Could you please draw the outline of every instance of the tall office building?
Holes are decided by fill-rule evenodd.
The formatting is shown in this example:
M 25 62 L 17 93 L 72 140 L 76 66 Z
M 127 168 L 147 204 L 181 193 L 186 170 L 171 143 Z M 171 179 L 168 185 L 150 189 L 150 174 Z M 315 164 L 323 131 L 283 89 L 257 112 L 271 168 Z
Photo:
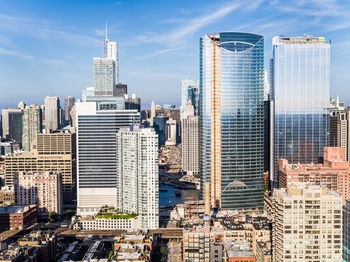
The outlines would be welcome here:
M 2 110 L 2 134 L 3 138 L 10 140 L 14 140 L 17 142 L 21 142 L 22 140 L 22 125 L 23 109 L 17 108 L 6 108 Z
M 329 112 L 330 90 L 330 42 L 327 42 L 324 37 L 281 37 L 273 37 L 273 48 L 272 73 L 273 77 L 272 86 L 274 91 L 275 111 L 275 170 L 278 170 L 278 158 L 286 158 L 290 163 L 315 163 L 322 162 L 323 152 L 323 148 L 329 145 Z
M 117 135 L 116 146 L 117 144 L 117 208 L 122 211 L 128 213 L 135 213 L 140 215 L 141 219 L 141 228 L 145 230 L 148 229 L 154 229 L 159 227 L 159 213 L 158 168 L 158 136 L 152 128 L 140 128 L 137 126 L 131 126 L 133 127 L 120 129 Z
M 153 126 L 158 136 L 158 143 L 159 147 L 166 144 L 165 143 L 165 142 L 168 135 L 167 132 L 166 124 L 167 120 L 167 117 L 162 115 L 160 115 L 153 118 Z
M 141 110 L 141 99 L 136 97 L 136 94 L 131 94 L 133 95 L 129 98 L 127 94 L 126 93 L 124 97 L 125 99 L 125 109 L 136 109 L 139 113 Z
M 117 168 L 116 145 L 116 135 L 120 128 L 140 124 L 140 113 L 135 110 L 110 110 L 99 109 L 97 102 L 77 102 L 75 105 L 76 109 L 77 147 L 77 173 L 78 183 L 77 188 L 78 192 L 77 197 L 77 212 L 82 215 L 96 214 L 103 205 L 107 205 L 116 207 L 117 203 L 117 183 L 116 172 Z
M 107 58 L 94 58 L 93 60 L 94 66 L 93 64 L 94 76 L 94 96 L 115 96 L 116 91 L 115 86 L 115 63 L 113 59 Z
M 194 108 L 192 104 L 191 100 L 189 100 L 185 112 L 181 114 L 181 129 L 182 135 L 181 133 L 182 141 L 182 168 L 184 172 L 195 174 L 199 173 L 199 124 L 198 116 L 195 116 Z
M 24 150 L 24 151 L 29 152 L 31 149 L 31 147 L 37 136 L 41 131 L 42 127 L 42 116 L 41 107 L 36 105 L 32 105 L 30 106 L 26 106 L 23 111 L 22 130 L 22 146 Z
M 20 172 L 31 172 L 35 173 L 46 172 L 56 172 L 61 174 L 63 198 L 64 205 L 71 208 L 75 205 L 76 174 L 75 161 L 75 134 L 67 133 L 48 133 L 44 134 L 37 134 L 36 141 L 33 145 L 31 152 L 18 153 L 6 156 L 5 159 L 5 186 L 13 186 L 14 174 Z
M 319 186 L 312 186 L 300 183 L 293 185 L 286 189 L 278 189 L 274 190 L 272 205 L 273 209 L 272 241 L 273 245 L 273 261 L 317 261 L 338 262 L 342 261 L 342 211 L 341 196 L 335 192 Z
M 185 79 L 181 81 L 181 113 L 185 113 L 187 105 L 189 100 L 190 100 L 195 109 L 195 113 L 197 116 L 198 112 L 199 90 L 199 82 L 197 81 Z
M 60 109 L 60 101 L 58 97 L 57 96 L 51 97 L 49 97 L 49 96 L 45 98 L 45 129 L 49 129 L 54 131 L 59 129 L 60 127 L 60 120 L 61 114 Z
M 115 82 L 116 84 L 120 83 L 119 80 L 119 56 L 118 52 L 119 50 L 118 46 L 118 42 L 111 41 L 108 37 L 107 34 L 107 26 L 106 29 L 106 35 L 104 43 L 104 53 L 103 51 L 104 58 L 112 59 L 114 61 L 115 67 L 115 75 L 114 73 L 115 78 Z
M 238 209 L 263 208 L 263 193 L 264 189 L 263 174 L 263 145 L 264 123 L 263 101 L 264 97 L 264 41 L 263 36 L 249 33 L 225 32 L 218 35 L 207 35 L 200 39 L 200 144 L 200 172 L 202 189 L 205 182 L 211 182 L 211 206 L 232 209 Z
M 66 96 L 68 97 L 65 97 L 64 114 L 64 119 L 65 125 L 72 125 L 72 121 L 70 113 L 72 108 L 74 105 L 75 101 L 75 97 L 70 96 Z
M 154 122 L 154 118 L 156 117 L 156 108 L 155 103 L 156 102 L 152 101 L 151 106 L 151 111 L 150 122 L 150 126 L 153 126 Z

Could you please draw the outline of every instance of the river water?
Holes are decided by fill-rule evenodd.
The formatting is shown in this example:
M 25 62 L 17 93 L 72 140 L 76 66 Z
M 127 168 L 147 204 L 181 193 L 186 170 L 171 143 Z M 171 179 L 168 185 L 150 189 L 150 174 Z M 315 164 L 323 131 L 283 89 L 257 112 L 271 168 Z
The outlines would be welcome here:
M 159 189 L 166 189 L 164 190 L 159 190 L 159 205 L 162 206 L 174 205 L 182 203 L 185 201 L 190 200 L 197 200 L 199 196 L 199 190 L 192 189 L 188 190 L 180 190 L 169 185 L 163 184 L 159 184 Z M 181 196 L 176 196 L 175 193 L 177 191 L 181 191 Z

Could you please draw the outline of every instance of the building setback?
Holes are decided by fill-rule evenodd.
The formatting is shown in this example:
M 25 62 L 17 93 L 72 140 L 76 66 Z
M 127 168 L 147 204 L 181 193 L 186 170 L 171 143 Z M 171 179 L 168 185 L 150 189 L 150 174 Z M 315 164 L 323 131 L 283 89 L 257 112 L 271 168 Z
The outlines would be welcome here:
M 345 200 L 349 198 L 350 180 L 349 162 L 345 161 L 345 152 L 344 148 L 338 147 L 324 147 L 324 164 L 289 164 L 288 160 L 284 159 L 280 159 L 279 166 L 279 184 L 280 188 L 284 188 L 293 183 L 298 182 L 306 182 L 315 185 L 321 185 L 326 187 L 331 190 L 336 191 L 342 195 L 343 204 L 345 204 Z
M 140 214 L 141 226 L 142 230 L 159 228 L 159 213 L 158 166 L 158 136 L 152 128 L 140 128 L 134 125 L 133 127 L 120 129 L 117 135 L 117 207 L 121 212 Z
M 233 32 L 226 32 L 216 35 L 207 35 L 200 39 L 200 88 L 199 92 L 200 140 L 200 163 L 201 189 L 207 181 L 211 183 L 211 206 L 220 207 L 227 209 L 263 209 L 263 173 L 264 161 L 263 157 L 264 115 L 263 109 L 264 89 L 264 37 L 256 34 Z

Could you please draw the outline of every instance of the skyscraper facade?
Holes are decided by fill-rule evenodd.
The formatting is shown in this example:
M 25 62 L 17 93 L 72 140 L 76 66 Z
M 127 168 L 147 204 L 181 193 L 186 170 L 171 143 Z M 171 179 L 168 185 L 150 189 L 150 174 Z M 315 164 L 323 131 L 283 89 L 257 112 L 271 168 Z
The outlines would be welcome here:
M 144 229 L 154 229 L 159 227 L 159 206 L 158 183 L 158 137 L 154 130 L 150 128 L 139 128 L 137 125 L 132 127 L 120 129 L 117 135 L 116 145 L 117 145 L 117 208 L 122 211 L 128 213 L 137 213 L 141 218 L 141 227 Z
M 54 131 L 60 128 L 60 101 L 58 97 L 57 96 L 51 97 L 49 97 L 49 96 L 45 98 L 45 129 L 49 129 Z
M 5 139 L 14 140 L 17 142 L 21 142 L 22 140 L 22 125 L 23 109 L 17 108 L 6 108 L 2 110 L 2 131 L 3 131 L 2 135 Z
M 346 202 L 344 206 L 343 207 L 343 261 L 350 261 L 350 200 L 346 200 Z
M 342 211 L 341 196 L 337 193 L 321 187 L 308 185 L 302 183 L 298 183 L 285 189 L 275 189 L 273 195 L 273 212 L 272 237 L 273 261 L 335 261 L 339 262 L 342 261 Z
M 76 109 L 77 147 L 77 191 L 77 210 L 78 214 L 83 215 L 95 214 L 99 211 L 101 206 L 107 205 L 116 207 L 117 195 L 117 179 L 116 174 L 117 166 L 116 135 L 120 128 L 139 125 L 140 121 L 140 113 L 135 110 L 99 110 L 96 102 L 77 102 L 75 105 Z
M 264 122 L 263 104 L 264 92 L 264 41 L 263 36 L 249 33 L 226 32 L 215 35 L 207 35 L 200 39 L 200 112 L 200 172 L 202 189 L 205 182 L 211 182 L 211 206 L 233 209 L 263 208 L 263 144 Z
M 30 106 L 26 106 L 23 110 L 22 131 L 22 146 L 24 150 L 25 151 L 29 152 L 31 149 L 31 147 L 37 136 L 41 131 L 42 125 L 42 116 L 41 107 L 36 105 L 32 105 Z
M 66 96 L 68 97 L 65 97 L 64 114 L 64 120 L 66 125 L 70 124 L 71 126 L 72 122 L 71 116 L 70 114 L 71 110 L 74 105 L 75 101 L 75 97 L 70 96 Z
M 330 43 L 326 41 L 324 37 L 273 37 L 273 59 L 272 63 L 273 77 L 272 85 L 274 93 L 275 109 L 275 164 L 277 168 L 279 158 L 285 158 L 291 163 L 315 163 L 322 162 L 323 152 L 323 148 L 329 145 L 329 112 L 330 90 Z
M 118 46 L 118 42 L 111 41 L 107 36 L 107 31 L 106 33 L 106 37 L 104 43 L 104 58 L 112 59 L 114 61 L 115 65 L 115 82 L 116 84 L 120 83 L 119 80 L 119 57 L 118 50 L 119 50 Z
M 115 96 L 115 63 L 113 59 L 107 58 L 95 58 L 93 59 L 94 81 L 94 96 Z
M 195 117 L 194 108 L 190 100 L 189 100 L 187 105 L 186 110 L 181 116 L 181 129 L 182 135 L 181 133 L 182 141 L 182 168 L 185 172 L 194 174 L 198 174 L 199 172 L 199 124 L 198 116 Z
M 194 106 L 196 115 L 198 114 L 198 110 L 199 90 L 199 83 L 200 82 L 192 80 L 186 79 L 181 81 L 181 113 L 185 113 L 187 105 L 189 100 L 191 100 L 192 105 Z

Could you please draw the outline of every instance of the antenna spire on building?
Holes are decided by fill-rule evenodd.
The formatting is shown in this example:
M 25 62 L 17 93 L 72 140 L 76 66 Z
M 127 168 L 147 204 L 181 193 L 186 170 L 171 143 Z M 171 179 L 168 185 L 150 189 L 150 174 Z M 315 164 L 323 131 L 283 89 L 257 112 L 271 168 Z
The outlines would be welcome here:
M 106 20 L 105 27 L 105 38 L 107 41 L 108 37 L 108 33 L 107 22 Z

